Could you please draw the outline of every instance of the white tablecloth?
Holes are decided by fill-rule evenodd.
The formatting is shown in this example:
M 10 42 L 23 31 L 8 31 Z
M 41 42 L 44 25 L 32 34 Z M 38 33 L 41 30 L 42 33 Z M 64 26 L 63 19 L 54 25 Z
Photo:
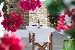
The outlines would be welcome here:
M 55 31 L 56 30 L 50 27 L 42 27 L 38 29 L 37 27 L 29 27 L 29 32 L 32 33 L 32 32 L 35 33 L 35 41 L 38 42 L 49 42 L 49 37 L 51 32 Z
M 38 42 L 48 42 L 49 41 L 49 37 L 51 32 L 55 31 L 56 30 L 50 27 L 46 28 L 41 27 L 40 29 L 39 29 L 35 27 L 33 27 L 31 28 L 30 26 L 29 30 L 27 29 L 28 30 L 24 29 L 20 29 L 16 31 L 16 35 L 21 38 L 28 37 L 29 35 L 29 33 L 32 33 L 30 34 L 35 33 L 35 41 Z M 10 31 L 9 34 L 11 34 Z

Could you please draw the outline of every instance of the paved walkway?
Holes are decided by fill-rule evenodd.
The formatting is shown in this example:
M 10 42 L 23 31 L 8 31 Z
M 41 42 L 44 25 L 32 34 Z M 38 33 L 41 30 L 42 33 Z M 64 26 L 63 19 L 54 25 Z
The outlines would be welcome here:
M 68 38 L 65 36 L 67 35 L 63 35 L 59 33 L 55 32 L 53 34 L 53 50 L 62 50 L 63 45 L 63 41 Z

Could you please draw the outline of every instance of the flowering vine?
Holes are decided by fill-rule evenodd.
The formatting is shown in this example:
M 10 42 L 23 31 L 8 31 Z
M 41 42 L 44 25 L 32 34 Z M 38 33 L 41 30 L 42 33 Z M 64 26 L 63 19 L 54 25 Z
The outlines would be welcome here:
M 2 14 L 0 11 L 0 16 L 1 18 Z
M 25 12 L 26 12 L 30 10 L 34 11 L 36 8 L 36 7 L 40 8 L 41 6 L 41 4 L 40 0 L 19 0 L 19 7 Z
M 73 17 L 71 16 L 75 14 L 75 9 L 73 8 L 71 12 L 70 12 L 66 10 L 64 13 L 64 15 L 60 15 L 56 29 L 59 30 L 65 30 L 65 31 L 70 29 L 73 25 L 74 22 L 71 18 Z
M 3 36 L 0 40 L 0 50 L 22 50 L 22 49 L 24 46 L 22 43 L 21 39 L 19 38 L 14 34 L 13 33 L 10 37 L 8 34 L 5 34 L 4 37 Z
M 0 5 L 3 1 L 4 2 L 3 9 L 2 7 L 3 15 L 4 19 L 1 23 L 6 30 L 8 31 L 15 32 L 19 27 L 20 29 L 20 25 L 21 27 L 24 22 L 24 20 L 20 12 L 17 13 L 17 14 L 14 12 L 13 12 L 9 14 L 7 14 L 7 11 L 6 0 L 0 0 Z M 6 32 L 4 36 L 0 38 L 0 50 L 22 50 L 24 46 L 21 39 L 16 36 L 16 35 L 12 33 L 11 35 L 7 35 L 9 34 L 7 33 Z M 2 15 L 0 11 L 0 13 L 0 18 Z
M 4 17 L 4 19 L 1 23 L 6 30 L 9 31 L 15 32 L 19 27 L 20 29 L 20 25 L 21 27 L 24 22 L 24 20 L 20 12 L 17 14 L 14 12 L 13 12 L 9 14 L 9 18 Z

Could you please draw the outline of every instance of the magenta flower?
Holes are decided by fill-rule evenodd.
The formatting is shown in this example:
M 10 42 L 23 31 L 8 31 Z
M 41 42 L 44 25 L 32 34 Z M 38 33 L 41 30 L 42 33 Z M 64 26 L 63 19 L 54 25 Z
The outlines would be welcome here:
M 0 16 L 1 18 L 2 14 L 0 11 Z
M 65 20 L 66 14 L 63 15 L 62 14 L 57 22 L 58 23 L 56 27 L 56 30 L 64 30 L 65 31 L 71 28 L 72 26 L 73 21 L 71 24 L 72 25 L 67 25 L 65 22 Z M 66 11 L 65 13 L 67 13 Z M 69 15 L 68 17 L 70 17 Z
M 22 50 L 22 49 L 24 46 L 22 43 L 21 39 L 19 38 L 14 34 L 10 37 L 10 45 L 9 50 Z
M 33 0 L 19 0 L 19 8 L 20 8 L 25 12 L 29 11 L 30 10 L 34 11 L 36 8 L 36 7 L 40 8 L 41 6 L 41 4 L 40 0 L 35 0 L 37 1 Z
M 61 15 L 58 21 L 58 23 L 56 29 L 57 30 L 66 30 L 68 28 L 66 24 L 65 26 L 64 20 L 65 22 L 65 15 Z
M 6 45 L 5 44 L 1 44 L 0 46 L 0 50 L 6 50 Z
M 10 42 L 9 37 L 9 35 L 7 34 L 5 34 L 4 37 L 1 38 L 2 43 L 6 44 L 4 45 L 9 45 L 9 40 Z
M 6 50 L 7 47 L 8 49 L 9 50 L 22 50 L 24 46 L 20 38 L 19 38 L 14 34 L 13 33 L 10 37 L 8 34 L 5 34 L 4 37 L 1 38 L 0 50 Z
M 15 14 L 17 13 L 13 12 L 9 14 L 9 18 L 4 17 L 4 19 L 1 23 L 6 30 L 9 31 L 15 32 L 19 27 L 20 29 L 20 25 L 21 27 L 24 22 L 24 20 L 21 14 L 22 13 Z
M 67 14 L 70 18 L 72 14 L 70 11 L 66 10 L 64 13 L 66 15 Z

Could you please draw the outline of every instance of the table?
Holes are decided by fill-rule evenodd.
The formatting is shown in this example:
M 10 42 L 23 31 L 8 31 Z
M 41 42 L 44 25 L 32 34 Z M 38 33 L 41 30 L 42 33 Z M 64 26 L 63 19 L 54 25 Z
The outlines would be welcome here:
M 47 42 L 48 41 L 49 43 L 49 39 L 50 33 L 55 31 L 56 30 L 50 27 L 42 27 L 39 29 L 36 27 L 29 27 L 29 29 L 19 29 L 16 31 L 16 35 L 21 38 L 24 38 L 29 36 L 29 33 L 32 33 L 30 34 L 35 33 L 35 41 L 38 42 Z M 11 32 L 8 33 L 11 34 Z M 42 39 L 42 40 L 41 41 L 41 39 Z
M 35 33 L 35 42 L 49 42 L 49 39 L 50 33 L 55 31 L 56 30 L 50 27 L 42 27 L 38 29 L 39 28 L 33 26 L 28 28 L 29 33 L 32 33 L 30 34 Z
M 30 28 L 29 26 L 29 30 L 32 35 L 32 38 L 31 35 L 29 37 L 31 37 L 31 40 L 30 42 L 32 42 L 32 50 L 36 49 L 37 50 L 38 48 L 39 47 L 41 50 L 48 49 L 48 48 L 46 48 L 49 43 L 50 45 L 49 44 L 49 49 L 52 49 L 52 44 L 52 40 L 49 39 L 49 37 L 51 34 L 50 33 L 55 31 L 56 30 L 50 27 L 46 28 L 41 27 L 41 28 L 34 27 L 30 29 Z M 34 47 L 34 45 L 39 46 L 38 47 Z M 34 32 L 35 34 L 36 35 L 33 34 Z M 45 48 L 43 47 L 46 46 Z M 32 30 L 32 31 L 31 32 L 31 30 Z M 52 38 L 51 37 L 51 39 L 52 39 Z M 29 39 L 30 39 L 30 38 L 29 38 Z M 50 43 L 50 42 L 51 42 L 51 43 Z M 34 44 L 34 43 L 35 43 L 35 44 Z

